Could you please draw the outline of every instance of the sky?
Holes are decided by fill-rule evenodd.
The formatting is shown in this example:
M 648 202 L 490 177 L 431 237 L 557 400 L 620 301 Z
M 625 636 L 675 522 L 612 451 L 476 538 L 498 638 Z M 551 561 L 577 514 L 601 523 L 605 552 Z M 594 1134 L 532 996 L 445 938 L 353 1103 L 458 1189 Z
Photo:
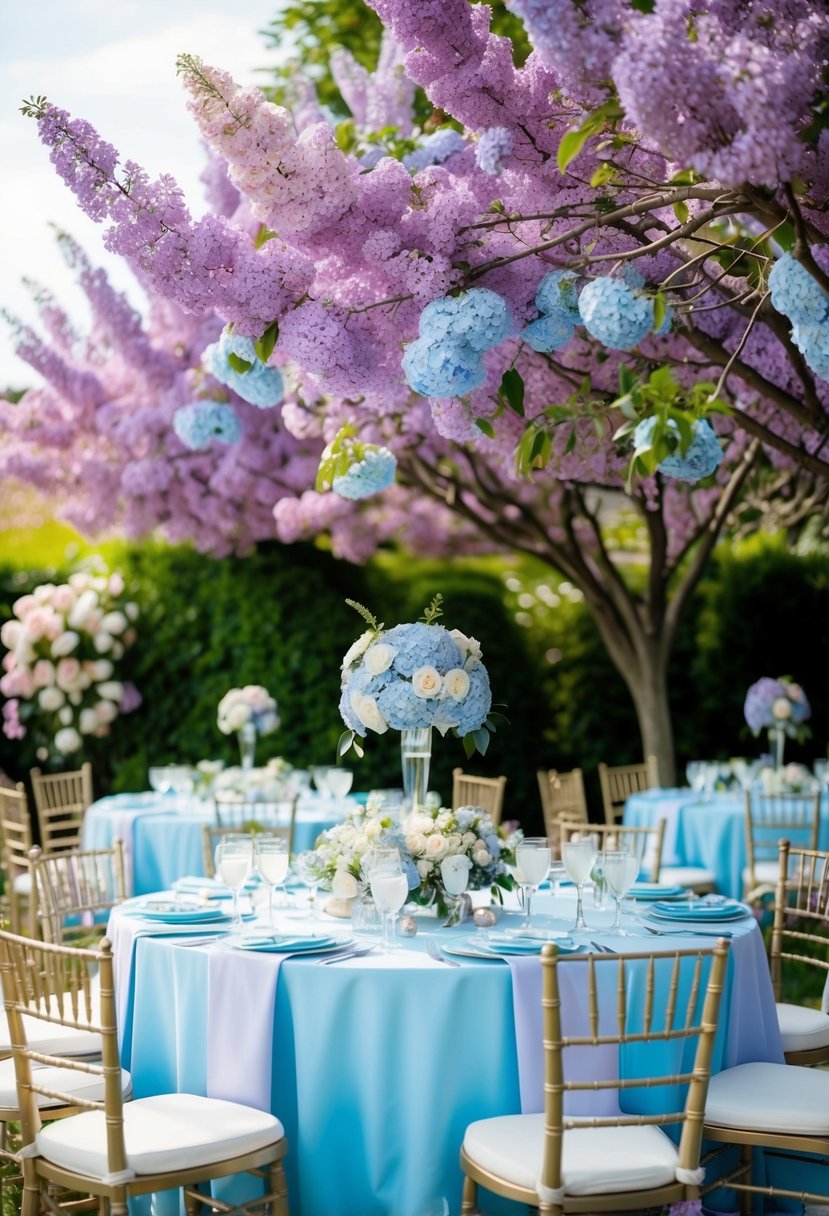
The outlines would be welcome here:
M 199 175 L 205 162 L 197 129 L 185 109 L 185 95 L 174 70 L 177 53 L 188 52 L 229 71 L 243 84 L 267 81 L 260 70 L 276 63 L 279 55 L 260 34 L 278 10 L 279 0 L 85 0 L 3 0 L 0 13 L 0 308 L 31 322 L 37 315 L 22 280 L 24 276 L 50 289 L 82 329 L 87 315 L 84 301 L 55 244 L 52 225 L 67 231 L 81 243 L 94 263 L 107 266 L 113 281 L 140 307 L 142 295 L 126 269 L 103 249 L 101 228 L 86 218 L 50 165 L 47 151 L 38 141 L 35 121 L 19 114 L 20 102 L 32 95 L 44 95 L 71 114 L 89 120 L 125 159 L 137 160 L 152 176 L 170 172 L 182 186 L 194 214 L 204 210 Z M 10 329 L 0 320 L 0 390 L 39 383 L 36 374 L 13 354 Z

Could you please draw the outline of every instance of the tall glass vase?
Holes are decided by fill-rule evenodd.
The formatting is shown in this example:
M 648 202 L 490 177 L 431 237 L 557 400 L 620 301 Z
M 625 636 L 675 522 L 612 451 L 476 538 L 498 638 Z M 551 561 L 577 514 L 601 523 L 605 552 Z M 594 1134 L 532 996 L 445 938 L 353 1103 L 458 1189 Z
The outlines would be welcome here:
M 257 733 L 255 725 L 251 722 L 247 722 L 238 730 L 238 737 L 241 767 L 245 770 L 253 769 L 254 765 Z
M 401 750 L 402 780 L 405 800 L 411 803 L 412 811 L 424 807 L 428 788 L 432 743 L 432 727 L 405 729 L 401 731 Z
M 771 727 L 768 732 L 770 749 L 773 757 L 774 768 L 777 770 L 782 769 L 784 762 L 784 751 L 786 735 L 784 729 L 779 727 Z

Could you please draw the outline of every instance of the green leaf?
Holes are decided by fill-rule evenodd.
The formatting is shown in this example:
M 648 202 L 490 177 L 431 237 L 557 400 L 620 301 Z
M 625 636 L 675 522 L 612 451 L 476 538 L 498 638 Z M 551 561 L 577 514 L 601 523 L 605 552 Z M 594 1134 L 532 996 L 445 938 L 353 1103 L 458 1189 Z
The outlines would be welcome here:
M 475 424 L 479 430 L 493 440 L 495 437 L 495 432 L 491 422 L 487 419 L 479 417 L 475 419 Z
M 267 363 L 275 347 L 279 334 L 279 327 L 278 322 L 274 321 L 264 332 L 262 336 L 254 344 L 257 355 L 263 364 Z
M 462 741 L 465 755 L 468 760 L 473 756 L 475 750 L 474 734 L 469 733 L 463 736 Z
M 383 625 L 377 622 L 377 618 L 365 606 L 350 598 L 346 598 L 345 603 L 359 614 L 370 628 L 375 632 L 379 632 Z
M 686 201 L 678 201 L 673 204 L 673 210 L 676 217 L 680 224 L 684 224 L 688 221 L 690 214 Z
M 631 8 L 636 11 L 646 14 L 650 14 L 654 11 L 655 5 L 655 0 L 631 0 Z
M 506 400 L 511 409 L 520 416 L 524 417 L 524 405 L 525 387 L 523 379 L 517 369 L 511 368 L 504 373 L 501 382 L 499 392 Z
M 263 247 L 269 240 L 276 238 L 277 233 L 269 229 L 263 223 L 259 228 L 253 242 L 254 248 L 258 249 Z
M 603 162 L 596 170 L 591 177 L 590 182 L 590 186 L 595 188 L 607 184 L 613 180 L 616 174 L 615 168 L 608 162 Z
M 228 363 L 232 369 L 238 373 L 243 374 L 251 370 L 253 363 L 242 358 L 234 352 L 230 352 L 227 357 Z
M 503 203 L 499 200 L 493 200 L 490 204 L 488 211 L 498 214 L 505 214 L 505 208 Z
M 653 300 L 654 312 L 653 330 L 658 330 L 665 318 L 667 309 L 667 303 L 664 294 L 660 292 L 655 295 Z
M 572 452 L 576 444 L 576 432 L 575 427 L 571 429 L 564 451 L 565 456 L 566 455 Z
M 619 379 L 620 389 L 623 394 L 629 394 L 636 383 L 636 376 L 630 366 L 624 363 L 619 366 Z
M 488 749 L 490 738 L 489 732 L 484 726 L 472 733 L 475 746 L 481 755 L 485 755 Z

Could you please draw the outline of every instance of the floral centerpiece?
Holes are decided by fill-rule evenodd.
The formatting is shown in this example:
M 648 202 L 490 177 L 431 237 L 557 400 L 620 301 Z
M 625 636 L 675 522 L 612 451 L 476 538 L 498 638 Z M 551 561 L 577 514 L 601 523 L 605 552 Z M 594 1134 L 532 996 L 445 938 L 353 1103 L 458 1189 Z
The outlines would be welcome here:
M 807 737 L 809 732 L 805 724 L 812 712 L 806 696 L 800 685 L 786 678 L 763 677 L 748 688 L 745 700 L 744 713 L 747 724 L 756 736 L 763 730 L 768 730 L 777 768 L 782 765 L 784 743 L 787 736 L 801 740 Z
M 3 709 L 3 733 L 10 739 L 23 739 L 29 730 L 42 741 L 36 753 L 40 761 L 73 755 L 84 750 L 84 739 L 108 736 L 115 719 L 141 705 L 141 698 L 134 686 L 117 678 L 117 665 L 136 638 L 137 604 L 124 598 L 125 584 L 120 573 L 98 574 L 81 571 L 72 574 L 65 584 L 44 583 L 12 604 L 13 617 L 2 624 L 0 640 L 7 649 L 2 661 L 4 673 L 0 681 L 0 692 L 6 699 Z
M 236 733 L 239 739 L 242 767 L 248 769 L 253 767 L 256 739 L 258 735 L 266 735 L 276 730 L 280 723 L 276 701 L 263 686 L 249 685 L 230 689 L 219 702 L 217 720 L 218 729 L 225 735 Z

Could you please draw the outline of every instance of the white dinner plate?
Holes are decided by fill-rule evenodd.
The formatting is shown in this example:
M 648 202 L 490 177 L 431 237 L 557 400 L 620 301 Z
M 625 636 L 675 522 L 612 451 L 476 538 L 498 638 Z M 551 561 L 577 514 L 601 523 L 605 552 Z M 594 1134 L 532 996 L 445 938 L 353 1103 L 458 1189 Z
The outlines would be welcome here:
M 302 954 L 329 952 L 346 948 L 353 943 L 353 939 L 340 939 L 332 937 L 295 937 L 277 935 L 269 937 L 255 937 L 232 940 L 228 943 L 233 949 L 255 952 Z

